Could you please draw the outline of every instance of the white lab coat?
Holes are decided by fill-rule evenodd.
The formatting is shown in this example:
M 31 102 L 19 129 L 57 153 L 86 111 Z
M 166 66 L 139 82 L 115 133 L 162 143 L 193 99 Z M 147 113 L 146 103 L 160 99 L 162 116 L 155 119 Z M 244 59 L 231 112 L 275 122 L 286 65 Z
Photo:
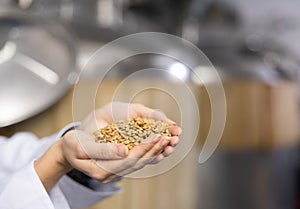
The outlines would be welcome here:
M 91 180 L 92 188 L 88 188 L 78 183 L 66 175 L 54 187 L 49 193 L 47 193 L 36 173 L 33 164 L 34 160 L 40 157 L 51 145 L 58 138 L 60 134 L 39 140 L 33 134 L 21 132 L 14 135 L 9 139 L 0 136 L 0 209 L 62 209 L 87 207 L 112 195 L 120 192 L 120 188 L 116 187 L 113 182 L 108 184 L 102 184 L 94 180 Z

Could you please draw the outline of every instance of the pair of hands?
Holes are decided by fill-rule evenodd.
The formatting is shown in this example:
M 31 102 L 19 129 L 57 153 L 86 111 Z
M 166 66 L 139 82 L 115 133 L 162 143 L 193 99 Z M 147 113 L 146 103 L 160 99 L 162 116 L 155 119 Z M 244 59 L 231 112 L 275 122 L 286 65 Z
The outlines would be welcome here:
M 145 165 L 158 163 L 166 157 L 173 153 L 175 147 L 179 141 L 178 137 L 181 133 L 181 128 L 177 126 L 174 122 L 167 118 L 162 113 L 146 107 L 140 104 L 117 103 L 111 103 L 97 110 L 89 115 L 82 123 L 80 127 L 76 130 L 69 131 L 63 138 L 59 140 L 39 159 L 35 163 L 35 168 L 39 176 L 47 191 L 50 191 L 52 188 L 62 176 L 74 168 L 103 183 L 107 183 L 118 177 L 131 173 L 144 167 Z M 95 143 L 91 135 L 96 130 L 116 121 L 128 118 L 131 117 L 144 117 L 157 119 L 166 121 L 170 126 L 169 131 L 173 137 L 168 137 L 157 135 L 153 135 L 149 137 L 129 151 L 125 145 L 112 143 Z

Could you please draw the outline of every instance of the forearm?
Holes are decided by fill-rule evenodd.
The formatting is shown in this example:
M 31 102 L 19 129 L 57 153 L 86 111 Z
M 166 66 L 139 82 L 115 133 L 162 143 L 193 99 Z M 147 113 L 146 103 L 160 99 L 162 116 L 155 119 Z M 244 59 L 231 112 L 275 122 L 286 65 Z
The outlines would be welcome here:
M 0 137 L 0 156 L 1 160 L 0 167 L 0 201 L 1 209 L 22 208 L 43 208 L 52 209 L 56 206 L 62 206 L 58 208 L 69 208 L 68 203 L 73 208 L 85 208 L 107 197 L 120 192 L 119 188 L 115 187 L 114 183 L 103 185 L 99 183 L 98 186 L 86 187 L 75 181 L 71 178 L 64 174 L 70 171 L 70 167 L 65 167 L 61 152 L 61 143 L 64 141 L 56 139 L 62 136 L 68 126 L 58 134 L 40 140 L 31 133 L 21 133 L 15 134 L 11 139 Z M 96 181 L 92 180 L 92 185 L 96 185 Z M 14 201 L 17 195 L 19 201 Z M 78 200 L 78 196 L 83 197 Z M 77 140 L 69 140 L 75 142 Z M 76 149 L 75 153 L 79 153 Z
M 46 190 L 48 192 L 52 189 L 54 185 L 58 182 L 60 178 L 72 169 L 72 168 L 66 161 L 64 157 L 61 145 L 61 140 L 59 140 L 53 144 L 42 157 L 35 161 L 34 166 L 35 170 Z

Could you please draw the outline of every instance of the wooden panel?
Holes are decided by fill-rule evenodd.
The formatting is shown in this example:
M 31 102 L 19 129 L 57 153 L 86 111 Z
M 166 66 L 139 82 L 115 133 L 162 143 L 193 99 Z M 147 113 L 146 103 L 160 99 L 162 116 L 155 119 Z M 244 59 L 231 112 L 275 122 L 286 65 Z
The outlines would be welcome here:
M 297 142 L 298 142 L 299 132 L 298 102 L 297 85 L 293 83 L 281 83 L 271 88 L 271 99 L 272 99 L 270 103 L 273 104 L 272 113 L 272 129 L 274 138 L 273 147 L 278 147 L 276 146 L 283 145 L 288 146 Z
M 278 148 L 284 146 L 293 146 L 298 144 L 299 132 L 299 125 L 297 93 L 297 88 L 295 83 L 287 82 L 280 82 L 270 85 L 254 82 L 232 82 L 230 83 L 224 83 L 224 87 L 226 96 L 227 108 L 227 115 L 225 129 L 219 147 L 221 149 L 269 149 Z M 199 87 L 198 91 L 199 97 L 199 107 L 201 114 L 200 141 L 202 145 L 210 128 L 211 114 L 210 100 L 204 87 Z

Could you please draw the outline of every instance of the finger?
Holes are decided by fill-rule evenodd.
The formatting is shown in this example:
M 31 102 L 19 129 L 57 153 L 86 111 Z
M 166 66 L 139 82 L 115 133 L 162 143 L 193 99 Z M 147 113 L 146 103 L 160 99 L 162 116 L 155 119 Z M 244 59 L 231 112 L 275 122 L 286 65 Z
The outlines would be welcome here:
M 158 109 L 152 109 L 145 106 L 141 104 L 132 104 L 131 108 L 132 107 L 136 115 L 137 116 L 142 117 L 151 118 L 156 120 L 165 121 L 171 124 L 176 124 L 175 122 L 167 118 L 163 111 Z
M 149 143 L 153 142 L 151 143 L 155 143 L 160 140 L 158 139 L 162 136 L 159 134 L 151 134 L 151 135 L 142 141 L 141 144 L 145 144 Z
M 169 146 L 165 147 L 165 148 L 162 154 L 163 154 L 164 157 L 167 157 L 171 155 L 174 151 L 175 150 L 174 147 L 170 146 Z
M 131 104 L 131 106 L 130 106 L 132 110 L 133 117 L 144 117 L 149 118 L 154 111 L 154 110 L 145 106 L 141 104 L 133 103 L 135 104 Z
M 128 173 L 134 170 L 134 166 L 138 161 L 141 158 L 154 147 L 159 140 L 159 137 L 156 135 L 151 135 L 153 136 L 149 137 L 145 140 L 139 145 L 138 145 L 131 150 L 127 158 L 120 160 L 109 161 L 101 160 L 97 160 L 96 165 L 107 171 L 111 175 L 107 175 L 105 179 L 100 179 L 105 182 L 110 181 L 113 177 L 111 176 L 116 176 L 123 175 L 124 171 L 125 170 L 129 170 L 125 173 Z
M 77 160 L 79 159 L 72 161 L 72 166 L 76 169 L 97 180 L 101 182 L 111 175 L 111 173 L 104 169 L 103 169 L 96 164 L 96 160 L 92 159 L 84 160 Z
M 111 160 L 116 159 L 120 159 L 126 157 L 128 154 L 128 149 L 125 145 L 121 144 L 113 143 L 97 143 L 92 136 L 82 131 L 78 130 L 76 132 L 76 137 L 79 142 L 80 146 L 85 153 L 86 153 L 89 158 L 106 160 L 110 159 Z
M 143 168 L 145 166 L 153 161 L 157 156 L 161 154 L 169 142 L 169 141 L 165 136 L 161 136 L 159 142 L 158 142 L 153 146 L 151 150 L 150 150 L 141 158 L 136 162 L 136 164 L 127 170 L 122 172 L 122 175 L 127 175 L 125 174 L 130 173 Z
M 162 154 L 159 155 L 155 158 L 152 160 L 150 164 L 157 164 L 163 160 L 164 159 L 164 155 Z
M 161 136 L 157 134 L 154 134 L 148 137 L 144 140 L 138 145 L 134 147 L 134 148 L 130 150 L 130 152 L 128 156 L 128 158 L 132 158 L 139 159 L 143 157 L 154 147 L 158 144 L 162 137 L 163 136 Z
M 181 135 L 182 131 L 182 129 L 178 126 L 170 126 L 169 128 L 169 132 L 172 134 L 170 135 L 177 136 Z
M 121 176 L 122 175 L 113 174 L 109 176 L 100 183 L 103 183 L 105 184 L 108 183 Z
M 168 140 L 170 141 L 169 145 L 175 147 L 179 142 L 179 137 L 178 136 L 174 136 L 170 138 L 172 139 Z
M 166 118 L 165 122 L 169 124 L 167 125 L 174 126 L 176 125 L 176 122 L 168 118 Z
M 112 180 L 118 176 L 124 176 L 137 170 L 139 170 L 141 169 L 148 164 L 153 164 L 157 163 L 163 159 L 165 157 L 161 154 L 160 153 L 162 152 L 169 142 L 169 141 L 165 136 L 161 136 L 159 139 L 159 141 L 141 158 L 136 161 L 134 165 L 131 166 L 126 169 L 120 170 L 114 175 L 109 176 L 103 181 L 105 182 L 107 181 L 108 182 Z M 155 159 L 159 156 L 161 156 L 157 159 Z
M 123 171 L 131 168 L 135 166 L 139 159 L 143 157 L 146 153 L 150 151 L 155 144 L 158 143 L 158 140 L 154 139 L 154 140 L 148 143 L 144 143 L 136 146 L 132 149 L 130 151 L 127 157 L 121 160 L 108 161 L 102 160 L 97 160 L 97 165 L 113 174 L 117 174 L 118 175 Z
M 84 149 L 90 158 L 96 159 L 109 160 L 115 160 L 124 158 L 129 155 L 128 154 L 129 150 L 128 149 L 124 144 L 114 143 L 98 143 L 94 142 L 96 143 L 91 143 L 89 147 Z
M 165 114 L 162 110 L 156 109 L 157 110 L 152 110 L 151 114 L 147 116 L 150 118 L 161 121 L 167 121 L 167 118 Z
M 137 108 L 132 106 L 136 105 L 140 108 L 139 106 L 143 106 L 144 105 L 127 103 L 119 102 L 113 102 L 98 110 L 97 109 L 97 113 L 95 114 L 101 118 L 103 118 L 104 115 L 106 121 L 116 122 L 120 120 L 126 119 L 132 117 L 136 117 L 138 116 L 135 109 Z
M 168 118 L 167 117 L 163 111 L 159 109 L 155 109 L 157 110 L 152 110 L 152 111 L 148 117 L 151 118 L 155 119 L 156 120 L 164 121 L 165 122 L 170 126 L 176 126 L 176 122 L 175 122 L 172 120 Z
M 108 108 L 108 112 L 110 113 L 112 117 L 112 121 L 117 121 L 128 118 L 133 117 L 146 117 L 148 118 L 154 110 L 145 106 L 141 104 L 135 103 L 128 103 L 116 102 L 112 102 Z
M 149 143 L 154 145 L 150 148 L 152 149 L 144 150 L 143 154 L 139 155 L 134 165 L 133 165 L 126 170 L 126 174 L 140 169 L 142 168 L 151 161 L 159 154 L 163 151 L 164 147 L 167 146 L 168 141 L 165 136 L 163 136 L 156 134 L 154 134 L 142 141 L 141 145 Z M 140 145 L 138 145 L 136 149 L 140 149 L 139 147 Z M 123 170 L 122 175 L 125 175 Z M 137 156 L 133 156 L 136 158 Z
M 164 149 L 169 143 L 169 141 L 166 136 L 163 136 L 159 137 L 159 140 L 152 149 L 147 152 L 139 161 L 139 163 L 146 163 L 150 161 L 162 152 Z

